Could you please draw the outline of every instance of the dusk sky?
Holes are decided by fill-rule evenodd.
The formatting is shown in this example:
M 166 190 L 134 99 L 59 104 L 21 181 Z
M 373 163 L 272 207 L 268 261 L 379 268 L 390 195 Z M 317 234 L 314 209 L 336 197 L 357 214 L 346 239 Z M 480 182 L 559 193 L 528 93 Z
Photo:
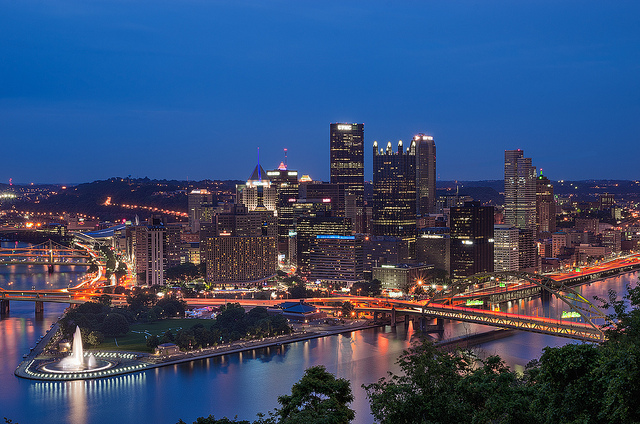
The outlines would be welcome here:
M 3 150 L 0 181 L 80 183 L 117 176 L 177 179 L 247 179 L 256 163 L 258 146 L 264 169 L 276 168 L 288 148 L 290 167 L 319 180 L 329 177 L 329 123 L 334 122 L 365 123 L 365 177 L 371 180 L 372 142 L 406 141 L 419 132 L 434 135 L 437 147 L 438 180 L 503 179 L 504 150 L 521 148 L 550 179 L 638 179 L 640 149 L 640 2 L 636 1 L 360 1 L 91 1 L 60 1 L 0 0 L 0 142 Z

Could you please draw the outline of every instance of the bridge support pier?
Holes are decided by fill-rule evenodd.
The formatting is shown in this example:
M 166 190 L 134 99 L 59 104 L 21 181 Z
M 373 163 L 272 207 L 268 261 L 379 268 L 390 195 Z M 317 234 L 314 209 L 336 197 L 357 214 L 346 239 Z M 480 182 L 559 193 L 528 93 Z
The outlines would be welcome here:
M 36 315 L 42 315 L 44 312 L 44 302 L 40 301 L 36 301 L 35 304 L 35 311 Z
M 425 332 L 427 327 L 427 325 L 426 321 L 427 321 L 426 317 L 420 317 L 419 320 L 419 327 L 421 332 Z
M 10 310 L 9 305 L 9 300 L 0 300 L 0 314 L 4 315 L 9 313 Z
M 374 322 L 378 322 L 379 318 L 379 314 L 378 312 L 374 312 L 373 316 L 374 320 Z
M 391 326 L 394 327 L 397 325 L 397 321 L 396 310 L 394 306 L 391 311 Z
M 410 318 L 408 315 L 405 315 L 404 320 L 404 325 L 405 329 L 407 329 L 409 328 Z
M 50 274 L 54 273 L 54 266 L 53 264 L 49 264 L 48 267 L 48 273 Z

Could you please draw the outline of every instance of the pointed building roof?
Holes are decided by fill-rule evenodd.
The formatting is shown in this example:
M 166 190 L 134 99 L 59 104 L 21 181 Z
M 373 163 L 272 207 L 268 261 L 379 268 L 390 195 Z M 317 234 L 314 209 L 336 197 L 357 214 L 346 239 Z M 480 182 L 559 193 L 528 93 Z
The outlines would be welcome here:
M 249 178 L 249 181 L 269 181 L 269 179 L 266 173 L 262 167 L 258 164 Z

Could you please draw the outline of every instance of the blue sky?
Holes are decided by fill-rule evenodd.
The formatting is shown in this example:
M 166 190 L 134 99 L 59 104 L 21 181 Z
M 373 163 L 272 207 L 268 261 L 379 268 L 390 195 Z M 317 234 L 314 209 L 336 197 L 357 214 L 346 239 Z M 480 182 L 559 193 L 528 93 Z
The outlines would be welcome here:
M 194 1 L 126 1 L 0 0 L 0 140 L 3 160 L 0 169 L 0 181 L 74 183 L 121 176 L 179 179 L 247 179 L 256 163 L 258 146 L 263 168 L 275 168 L 288 148 L 290 167 L 317 179 L 329 179 L 328 139 L 330 122 L 365 122 L 365 175 L 370 179 L 372 141 L 396 143 L 422 131 L 436 137 L 438 178 L 445 180 L 502 179 L 504 150 L 521 148 L 550 179 L 637 178 L 640 143 L 640 2 L 542 1 Z

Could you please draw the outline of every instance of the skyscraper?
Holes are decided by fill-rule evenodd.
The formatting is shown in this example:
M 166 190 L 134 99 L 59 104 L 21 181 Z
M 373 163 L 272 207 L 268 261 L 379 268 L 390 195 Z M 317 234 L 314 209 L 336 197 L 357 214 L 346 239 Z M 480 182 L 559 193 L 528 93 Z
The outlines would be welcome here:
M 435 212 L 436 188 L 436 147 L 433 137 L 422 134 L 419 134 L 413 137 L 416 144 L 416 176 L 417 214 L 420 216 Z
M 348 211 L 338 211 L 338 215 L 348 212 L 347 217 L 351 219 L 357 232 L 361 231 L 363 224 L 364 182 L 364 124 L 331 123 L 330 128 L 330 182 L 334 184 L 345 184 L 345 198 L 353 199 L 349 202 L 350 206 Z
M 190 230 L 193 234 L 198 232 L 204 206 L 212 203 L 212 195 L 207 189 L 194 189 L 188 195 L 188 215 Z
M 278 225 L 278 249 L 279 253 L 288 256 L 288 250 L 289 232 L 295 229 L 295 225 L 294 206 L 297 201 L 299 196 L 298 171 L 288 169 L 286 164 L 283 161 L 276 170 L 267 171 L 267 174 L 271 181 L 272 186 L 276 189 L 276 213 Z
M 522 150 L 505 150 L 504 181 L 504 191 L 505 201 L 504 216 L 506 224 L 518 228 L 520 232 L 519 260 L 519 270 L 527 269 L 532 270 L 536 268 L 537 258 L 535 245 L 536 227 L 536 169 L 532 165 L 532 158 L 525 158 Z
M 555 232 L 556 226 L 556 209 L 553 186 L 547 177 L 542 175 L 542 172 L 536 181 L 536 215 L 538 236 L 542 233 L 551 233 Z
M 416 227 L 416 144 L 414 140 L 405 152 L 401 140 L 398 144 L 398 150 L 395 154 L 390 141 L 387 145 L 386 150 L 378 149 L 377 141 L 373 144 L 373 210 L 372 231 L 373 235 L 399 237 L 406 241 L 409 246 L 409 259 L 413 258 L 415 251 Z
M 536 169 L 532 166 L 532 162 L 531 158 L 524 158 L 524 154 L 522 150 L 505 150 L 504 185 L 505 207 L 504 211 L 505 223 L 520 229 L 536 230 Z
M 271 211 L 276 211 L 276 188 L 272 185 L 269 176 L 258 162 L 246 184 L 236 185 L 236 203 L 245 205 L 249 211 L 264 209 Z
M 493 206 L 487 207 L 480 206 L 480 202 L 466 202 L 464 207 L 455 207 L 450 209 L 451 231 L 451 243 L 450 247 L 451 259 L 450 263 L 451 269 L 452 278 L 463 278 L 481 272 L 492 272 L 494 268 L 494 218 Z
M 415 237 L 416 233 L 416 186 L 415 182 L 416 150 L 416 145 L 413 141 L 410 147 L 404 152 L 402 141 L 398 142 L 398 151 L 394 153 L 390 141 L 387 145 L 386 150 L 378 149 L 377 141 L 373 144 L 373 234 L 378 236 Z

